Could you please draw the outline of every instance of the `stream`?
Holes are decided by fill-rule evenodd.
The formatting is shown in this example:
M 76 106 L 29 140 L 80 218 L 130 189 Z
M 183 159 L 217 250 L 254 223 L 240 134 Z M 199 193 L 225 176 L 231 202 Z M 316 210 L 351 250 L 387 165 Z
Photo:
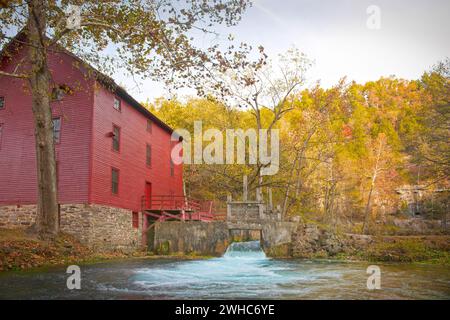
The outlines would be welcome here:
M 257 242 L 232 243 L 223 257 L 197 260 L 153 259 L 135 259 L 80 266 L 81 270 L 81 289 L 68 290 L 66 283 L 68 276 L 64 267 L 52 268 L 45 271 L 10 272 L 0 274 L 0 299 L 446 299 L 450 299 L 450 268 L 446 266 L 410 264 L 378 264 L 381 270 L 381 290 L 368 290 L 366 283 L 369 275 L 365 272 L 370 263 L 360 263 L 323 260 L 273 259 L 267 258 Z

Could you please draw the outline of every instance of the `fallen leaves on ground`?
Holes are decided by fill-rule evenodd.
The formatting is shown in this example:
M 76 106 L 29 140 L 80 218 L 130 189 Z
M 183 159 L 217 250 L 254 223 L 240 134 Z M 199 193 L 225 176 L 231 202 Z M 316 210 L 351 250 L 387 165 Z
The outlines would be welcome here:
M 142 253 L 125 253 L 120 251 L 100 253 L 93 250 L 82 244 L 73 237 L 69 235 L 63 234 L 59 235 L 54 241 L 42 241 L 32 236 L 21 230 L 14 230 L 0 229 L 0 271 L 17 270 L 21 270 L 52 265 L 63 265 L 67 264 L 119 258 L 133 256 L 145 255 Z

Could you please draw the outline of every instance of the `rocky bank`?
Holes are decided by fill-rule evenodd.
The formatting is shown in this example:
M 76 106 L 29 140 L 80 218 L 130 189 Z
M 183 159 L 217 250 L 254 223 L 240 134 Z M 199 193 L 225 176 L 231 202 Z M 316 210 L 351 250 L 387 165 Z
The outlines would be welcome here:
M 412 235 L 408 236 L 396 235 L 380 235 L 376 236 L 334 232 L 315 224 L 310 223 L 308 224 L 300 224 L 292 236 L 292 242 L 289 244 L 290 248 L 290 256 L 294 258 L 335 258 L 339 259 L 373 261 L 394 262 L 426 262 L 444 264 L 450 264 L 450 236 L 446 235 Z

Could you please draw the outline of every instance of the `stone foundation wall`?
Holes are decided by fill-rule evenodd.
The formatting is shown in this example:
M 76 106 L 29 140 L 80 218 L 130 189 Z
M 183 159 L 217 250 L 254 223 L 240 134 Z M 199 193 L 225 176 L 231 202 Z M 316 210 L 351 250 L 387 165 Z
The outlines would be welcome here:
M 141 236 L 142 220 L 141 213 L 139 213 L 139 228 L 134 228 L 132 224 L 132 211 L 124 209 L 98 205 L 78 204 L 63 204 L 60 208 L 60 228 L 62 232 L 73 235 L 83 243 L 99 251 L 123 250 L 128 251 L 138 248 L 141 243 Z M 35 222 L 36 214 L 36 205 L 24 205 L 22 206 L 4 206 L 0 207 L 0 228 L 7 228 L 11 229 L 20 228 L 26 228 L 30 226 Z
M 26 228 L 30 226 L 35 222 L 36 216 L 36 205 L 16 205 L 12 206 L 0 206 L 0 228 L 16 229 L 19 228 Z
M 60 225 L 61 231 L 75 236 L 83 242 L 91 247 L 100 251 L 105 250 L 131 250 L 140 246 L 141 240 L 140 233 L 142 221 L 140 212 L 139 214 L 139 228 L 133 228 L 132 221 L 132 211 L 125 209 L 96 205 L 91 205 L 76 204 L 72 205 L 61 205 L 61 216 Z

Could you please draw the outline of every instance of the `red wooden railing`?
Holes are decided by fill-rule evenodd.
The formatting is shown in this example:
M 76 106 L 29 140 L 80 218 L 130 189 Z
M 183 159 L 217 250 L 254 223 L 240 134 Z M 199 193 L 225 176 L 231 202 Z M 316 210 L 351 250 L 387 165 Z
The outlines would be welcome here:
M 153 196 L 149 199 L 146 199 L 146 209 L 159 210 L 186 210 L 197 211 L 201 209 L 201 205 L 200 201 L 196 200 L 190 199 L 184 196 L 164 195 L 159 195 L 157 196 Z
M 217 211 L 216 213 L 215 202 L 208 200 L 195 200 L 185 196 L 165 195 L 157 195 L 150 198 L 142 197 L 142 210 L 148 212 L 146 213 L 159 221 L 164 221 L 168 219 L 191 220 L 209 221 L 218 220 L 226 220 L 226 210 L 224 215 L 223 208 L 217 207 Z

